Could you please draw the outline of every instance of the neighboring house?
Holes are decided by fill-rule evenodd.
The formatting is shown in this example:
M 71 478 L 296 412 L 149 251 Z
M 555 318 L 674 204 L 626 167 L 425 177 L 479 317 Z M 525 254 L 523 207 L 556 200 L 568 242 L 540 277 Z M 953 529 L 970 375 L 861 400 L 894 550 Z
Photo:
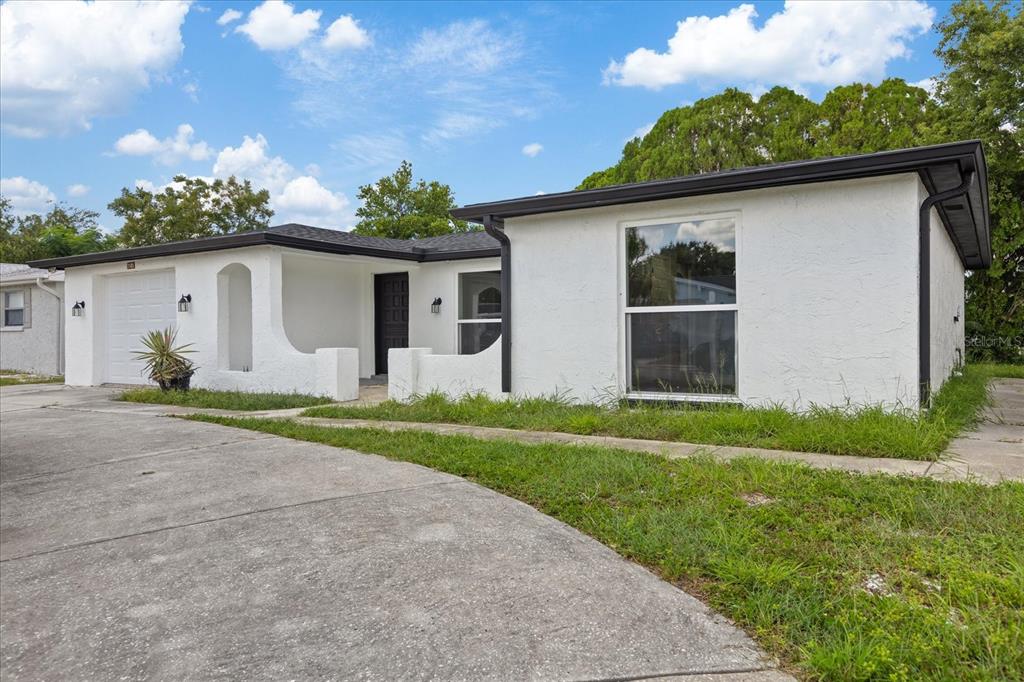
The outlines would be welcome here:
M 426 392 L 567 396 L 584 402 L 617 398 L 778 403 L 797 410 L 816 405 L 876 404 L 917 409 L 964 360 L 964 269 L 986 268 L 991 260 L 985 163 L 980 142 L 966 142 L 882 153 L 822 159 L 467 206 L 453 212 L 457 218 L 484 223 L 488 231 L 416 241 L 382 240 L 293 225 L 267 231 L 44 261 L 35 266 L 67 268 L 67 304 L 84 303 L 86 314 L 68 324 L 68 383 L 141 382 L 138 364 L 129 359 L 139 335 L 152 328 L 177 325 L 181 342 L 196 344 L 196 386 L 326 393 L 339 398 L 354 396 L 357 377 L 388 373 L 389 394 L 399 399 Z
M 2 307 L 0 323 L 0 368 L 42 375 L 60 375 L 64 364 L 62 305 L 64 272 L 58 271 L 51 272 L 21 264 L 0 263 L 0 303 Z

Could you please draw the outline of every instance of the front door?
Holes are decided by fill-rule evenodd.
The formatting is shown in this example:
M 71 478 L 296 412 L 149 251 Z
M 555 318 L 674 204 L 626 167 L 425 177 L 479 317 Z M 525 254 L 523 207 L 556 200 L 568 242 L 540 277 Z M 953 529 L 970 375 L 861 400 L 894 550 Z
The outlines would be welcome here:
M 408 272 L 375 275 L 375 356 L 376 374 L 388 374 L 388 349 L 393 348 L 405 348 L 409 346 L 408 333 L 408 303 L 409 297 Z

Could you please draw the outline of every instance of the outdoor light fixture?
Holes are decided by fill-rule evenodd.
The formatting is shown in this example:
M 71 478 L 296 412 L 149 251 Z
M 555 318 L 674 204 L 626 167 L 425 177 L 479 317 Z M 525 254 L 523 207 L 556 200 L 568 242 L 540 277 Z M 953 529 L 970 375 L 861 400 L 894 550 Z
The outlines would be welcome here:
M 431 307 L 431 311 L 434 315 L 440 313 L 441 303 L 442 305 L 442 300 L 440 297 L 436 297 L 432 302 Z
M 72 316 L 79 317 L 83 317 L 85 308 L 86 305 L 84 301 L 80 301 L 75 303 L 72 307 Z
M 178 312 L 187 312 L 190 310 L 192 298 L 190 294 L 183 294 L 178 301 Z

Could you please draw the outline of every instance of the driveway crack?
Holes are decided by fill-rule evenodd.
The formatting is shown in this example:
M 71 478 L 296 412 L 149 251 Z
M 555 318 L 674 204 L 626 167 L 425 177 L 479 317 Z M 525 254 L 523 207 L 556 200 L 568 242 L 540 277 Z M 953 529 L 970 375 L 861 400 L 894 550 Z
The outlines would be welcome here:
M 427 488 L 466 483 L 463 479 L 448 480 L 360 493 L 352 493 L 257 509 L 223 516 L 167 526 L 116 536 L 94 539 L 28 554 L 0 559 L 0 564 L 63 552 L 115 541 L 146 536 L 163 532 L 204 525 L 281 510 L 337 501 L 363 498 L 377 495 L 418 490 Z

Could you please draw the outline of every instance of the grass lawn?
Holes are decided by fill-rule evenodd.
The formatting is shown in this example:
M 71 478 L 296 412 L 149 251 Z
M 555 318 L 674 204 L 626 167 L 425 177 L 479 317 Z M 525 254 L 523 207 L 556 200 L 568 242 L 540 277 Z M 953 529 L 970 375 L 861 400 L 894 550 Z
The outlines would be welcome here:
M 705 458 L 670 460 L 659 456 L 601 448 L 552 444 L 529 445 L 426 433 L 316 427 L 291 421 L 195 416 L 197 420 L 229 425 L 383 455 L 458 475 L 525 502 L 591 536 L 696 595 L 747 629 L 761 644 L 806 678 L 837 680 L 1006 680 L 1024 677 L 1024 484 L 1006 483 L 995 486 L 814 470 L 801 465 L 746 458 L 725 463 Z
M 252 393 L 237 391 L 215 391 L 203 389 L 192 389 L 186 392 L 178 391 L 163 391 L 154 387 L 128 389 L 119 395 L 118 400 L 133 402 L 176 405 L 189 407 L 252 411 L 308 407 L 332 402 L 331 398 L 297 394 L 271 393 Z
M 937 396 L 934 409 L 922 418 L 915 414 L 889 414 L 878 408 L 851 410 L 819 408 L 798 416 L 783 408 L 757 409 L 729 406 L 698 407 L 682 405 L 600 406 L 571 404 L 562 400 L 543 398 L 496 401 L 477 395 L 454 401 L 435 393 L 408 404 L 389 401 L 373 406 L 328 406 L 309 409 L 306 416 L 453 423 L 541 431 L 552 431 L 709 444 L 743 446 L 846 455 L 934 460 L 957 434 L 975 421 L 979 409 L 987 402 L 987 381 L 1023 368 L 1006 365 L 968 365 L 963 375 L 949 380 Z
M 53 376 L 35 375 L 27 374 L 11 370 L 0 370 L 0 386 L 9 386 L 29 384 L 60 383 L 64 382 L 64 376 Z

